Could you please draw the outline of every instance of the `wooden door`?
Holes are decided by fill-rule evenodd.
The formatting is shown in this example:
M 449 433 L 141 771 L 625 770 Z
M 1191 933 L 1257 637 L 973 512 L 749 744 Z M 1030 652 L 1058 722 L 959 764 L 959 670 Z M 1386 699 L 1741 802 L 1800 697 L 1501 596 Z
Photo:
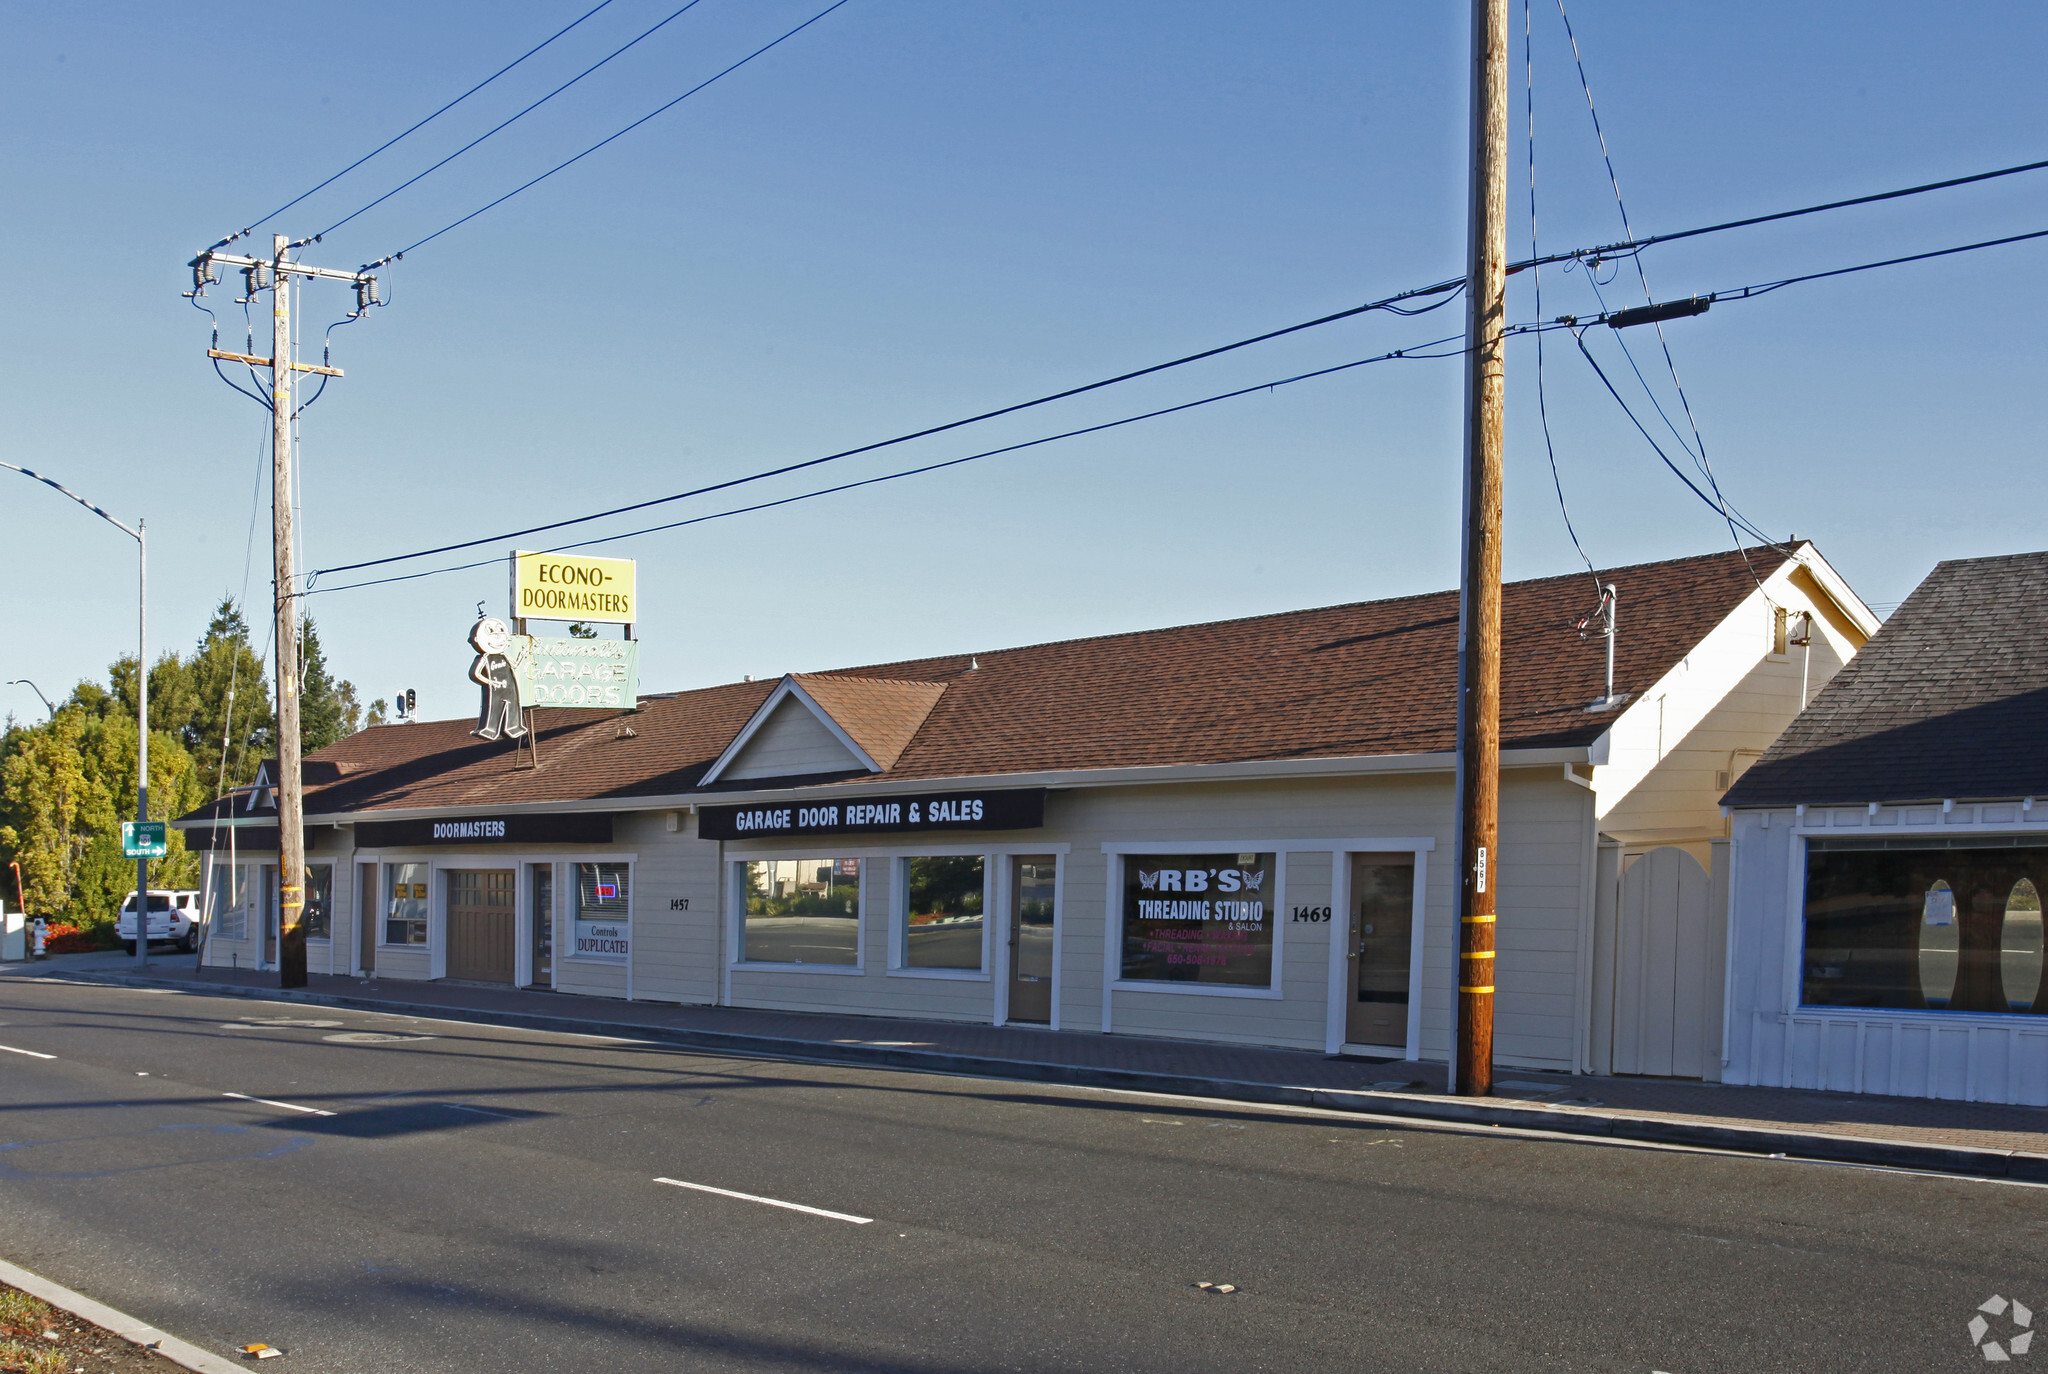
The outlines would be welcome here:
M 1406 1050 L 1408 1033 L 1415 863 L 1411 855 L 1351 855 L 1350 947 L 1351 977 L 1346 1023 L 1346 1043 Z
M 1676 847 L 1659 847 L 1638 857 L 1622 877 L 1616 957 L 1613 1068 L 1614 1073 L 1689 1078 L 1704 1078 L 1709 997 L 1721 996 L 1719 987 L 1709 988 L 1709 874 L 1692 855 Z
M 446 976 L 451 979 L 511 985 L 515 969 L 515 945 L 514 870 L 447 870 L 447 949 Z
M 1049 1023 L 1051 1018 L 1056 861 L 1055 855 L 1013 857 L 1011 861 L 1010 962 L 1007 1020 L 1013 1022 Z

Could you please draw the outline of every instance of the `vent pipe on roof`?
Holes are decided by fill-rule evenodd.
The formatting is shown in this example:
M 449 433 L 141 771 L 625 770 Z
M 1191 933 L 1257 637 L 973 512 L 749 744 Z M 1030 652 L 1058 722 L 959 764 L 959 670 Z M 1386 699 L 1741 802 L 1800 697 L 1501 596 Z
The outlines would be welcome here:
M 1618 629 L 1618 594 L 1614 583 L 1601 584 L 1599 602 L 1594 611 L 1578 621 L 1576 627 L 1582 639 L 1603 638 L 1606 643 L 1605 688 L 1603 695 L 1586 709 L 1590 712 L 1606 711 L 1622 703 L 1615 693 L 1615 648 Z

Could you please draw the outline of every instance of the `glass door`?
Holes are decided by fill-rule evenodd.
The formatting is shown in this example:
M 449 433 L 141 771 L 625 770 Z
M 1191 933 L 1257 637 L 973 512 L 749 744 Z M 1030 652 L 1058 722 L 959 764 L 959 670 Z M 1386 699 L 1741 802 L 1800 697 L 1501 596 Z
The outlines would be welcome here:
M 1358 854 L 1351 858 L 1350 960 L 1353 966 L 1346 1032 L 1347 1043 L 1405 1050 L 1407 1039 L 1414 884 L 1414 858 L 1408 854 Z
M 554 937 L 553 864 L 529 864 L 531 904 L 531 986 L 549 988 L 553 986 L 552 970 Z
M 1007 1020 L 1015 1022 L 1049 1023 L 1051 1018 L 1054 941 L 1054 910 L 1057 857 L 1047 856 L 1014 856 L 1011 861 L 1010 971 Z
M 377 938 L 378 906 L 377 869 L 374 863 L 358 864 L 358 936 L 359 956 L 358 969 L 366 976 L 374 976 Z

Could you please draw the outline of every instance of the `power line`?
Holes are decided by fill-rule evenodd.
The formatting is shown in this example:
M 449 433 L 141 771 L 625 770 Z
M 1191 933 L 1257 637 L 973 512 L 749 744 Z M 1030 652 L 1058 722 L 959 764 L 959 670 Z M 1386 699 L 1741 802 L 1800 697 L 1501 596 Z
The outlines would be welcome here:
M 1090 434 L 1380 362 L 1460 356 L 1462 348 L 1436 353 L 1421 352 L 1458 341 L 1462 336 L 1449 336 L 1405 349 L 1205 397 L 1192 401 L 948 460 L 727 511 L 557 546 L 551 552 L 587 547 L 761 510 L 951 467 L 989 457 Z M 791 465 L 685 493 L 551 525 L 363 563 L 315 571 L 308 578 L 307 595 L 359 589 L 473 569 L 498 563 L 498 557 L 333 587 L 313 588 L 314 579 L 329 573 L 383 565 L 583 522 L 732 487 L 831 461 L 830 457 Z M 1780 543 L 1737 512 L 1725 508 L 1697 484 L 1662 449 L 1584 344 L 1584 331 L 1626 312 L 1604 312 L 1587 320 L 1572 316 L 1511 326 L 1503 332 L 1508 337 L 1567 329 L 1604 387 L 1664 464 L 1709 508 L 1761 543 L 1775 547 Z M 1790 285 L 2047 237 L 2048 229 L 2029 233 L 1788 278 L 1710 295 L 1707 301 L 1753 299 Z M 834 456 L 847 456 L 885 446 L 880 444 Z M 934 433 L 972 421 L 962 421 L 923 433 Z
M 554 530 L 677 501 L 883 449 L 1079 395 L 1371 311 L 1386 310 L 1412 315 L 1439 308 L 1457 297 L 1451 294 L 1423 310 L 1399 310 L 1399 302 L 1432 294 L 1454 293 L 1463 286 L 1460 280 L 1414 290 L 1165 362 L 903 435 L 726 481 L 577 517 L 418 551 L 318 570 L 315 576 L 385 565 Z
M 325 236 L 425 178 L 551 100 L 655 33 L 698 4 L 701 0 L 689 0 L 683 5 L 631 40 L 545 95 L 401 184 L 357 209 L 314 235 L 312 241 L 319 243 Z
M 1583 327 L 1570 329 L 1580 351 L 1608 392 L 1664 463 L 1697 497 L 1732 524 L 1735 518 L 1695 483 L 1667 454 L 1622 397 L 1585 344 Z M 1777 543 L 1745 520 L 1741 524 L 1741 529 L 1767 544 Z
M 396 555 L 315 570 L 310 578 L 386 565 L 549 531 L 666 504 L 863 454 L 1051 403 L 1371 311 L 1390 310 L 1404 314 L 1420 314 L 1448 303 L 1455 295 L 1419 310 L 1400 310 L 1399 302 L 1461 290 L 1461 278 L 1420 288 L 1155 365 L 881 441 L 693 489 L 563 520 Z M 1707 299 L 1746 299 L 1802 282 L 2048 236 L 2046 230 L 1729 290 Z M 1587 320 L 1565 315 L 1556 322 L 1518 327 L 1514 333 L 1542 333 L 1552 328 L 1605 323 L 1620 312 L 1604 312 Z M 1553 255 L 1544 261 L 1555 261 L 1568 255 Z
M 1714 293 L 1709 299 L 1716 301 L 1750 299 L 1793 285 L 1892 266 L 1938 258 L 1978 250 L 2048 237 L 2048 230 L 2039 230 L 1937 250 L 1876 261 L 1838 269 L 1800 275 L 1760 284 Z
M 658 116 L 809 27 L 844 5 L 849 0 L 836 0 L 823 10 L 658 108 L 509 192 L 370 266 L 377 266 L 396 260 L 542 182 Z
M 225 247 L 305 200 L 401 141 L 518 66 L 608 6 L 613 0 L 601 0 L 597 5 L 525 53 L 405 130 L 308 190 L 215 244 L 215 248 Z
M 1717 223 L 1687 230 L 1649 236 L 1629 242 L 1606 245 L 1600 248 L 1551 255 L 1541 260 L 1547 264 L 1573 258 L 1605 260 L 1620 254 L 1675 241 L 1819 213 L 1922 194 L 2044 169 L 2048 169 L 2048 160 L 2041 160 L 1969 175 L 1795 209 Z M 1534 264 L 1514 264 L 1509 270 L 1514 271 Z
M 1527 148 L 1531 264 L 1541 261 L 1538 240 L 1536 151 L 1531 0 L 1523 0 L 1525 75 L 1525 124 Z M 1571 542 L 1598 588 L 1599 577 L 1575 530 L 1564 494 L 1547 412 L 1543 331 L 1536 332 L 1536 387 L 1540 421 L 1550 472 L 1562 519 Z M 1531 266 L 1536 318 L 1543 317 L 1540 266 Z
M 1718 502 L 1732 539 L 1739 551 L 1742 546 L 1732 507 L 1713 472 L 1700 428 L 1676 369 L 1661 318 L 1654 321 L 1662 355 L 1693 437 L 1690 455 Z M 1589 114 L 1625 234 L 1631 245 L 1636 241 L 1611 153 L 1602 126 L 1580 48 L 1564 0 L 1555 0 L 1566 31 Z M 1644 377 L 1624 339 L 1616 338 L 1631 368 L 1657 410 L 1678 439 L 1681 449 L 1686 447 L 1683 435 L 1679 435 Z M 1629 252 L 1628 256 L 1636 269 L 1647 306 L 1655 302 L 1640 252 Z M 1598 282 L 1593 285 L 1598 299 Z
M 914 476 L 1068 439 L 1097 433 L 1300 382 L 1325 377 L 1382 362 L 1398 360 L 1426 360 L 1460 356 L 1463 347 L 1436 353 L 1422 351 L 1461 341 L 1463 335 L 1453 335 L 1411 347 L 1213 395 L 1167 407 L 963 456 L 743 507 L 557 546 L 545 552 L 559 552 L 617 541 L 777 507 Z M 308 595 L 350 590 L 424 578 L 497 564 L 498 556 L 477 561 L 309 591 Z M 1559 327 L 1519 326 L 1509 332 Z
M 1406 315 L 1425 313 L 1448 303 L 1455 296 L 1415 309 L 1404 308 L 1403 302 L 1462 291 L 1463 278 L 1453 278 L 1222 345 L 1064 390 L 819 458 L 763 472 L 749 477 L 622 506 L 565 521 L 549 523 L 479 539 L 318 570 L 315 576 L 389 564 L 552 530 L 704 494 L 731 486 L 889 447 L 1062 400 L 1364 314 L 1377 310 Z M 2044 161 L 1821 205 L 1645 238 L 1635 245 L 1636 252 L 1658 243 L 1827 210 L 1926 192 L 2047 167 L 2048 161 Z M 1563 261 L 1586 260 L 1613 249 L 1583 249 L 1545 255 L 1532 254 L 1531 259 L 1509 265 L 1510 273 Z M 413 249 L 464 222 L 459 220 L 416 244 Z M 469 215 L 466 220 L 517 194 L 517 190 Z M 381 266 L 402 255 L 402 251 L 367 267 Z M 835 4 L 808 23 L 839 7 Z M 526 184 L 531 186 L 553 171 Z M 599 143 L 578 158 L 604 145 Z

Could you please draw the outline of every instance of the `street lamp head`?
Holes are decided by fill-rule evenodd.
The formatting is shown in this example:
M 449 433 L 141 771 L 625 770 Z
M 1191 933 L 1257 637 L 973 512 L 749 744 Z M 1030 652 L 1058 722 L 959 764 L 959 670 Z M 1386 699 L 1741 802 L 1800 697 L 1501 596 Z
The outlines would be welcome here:
M 42 701 L 51 717 L 54 717 L 54 707 L 48 698 L 35 683 L 26 679 L 9 680 L 8 685 L 24 685 L 30 687 Z

